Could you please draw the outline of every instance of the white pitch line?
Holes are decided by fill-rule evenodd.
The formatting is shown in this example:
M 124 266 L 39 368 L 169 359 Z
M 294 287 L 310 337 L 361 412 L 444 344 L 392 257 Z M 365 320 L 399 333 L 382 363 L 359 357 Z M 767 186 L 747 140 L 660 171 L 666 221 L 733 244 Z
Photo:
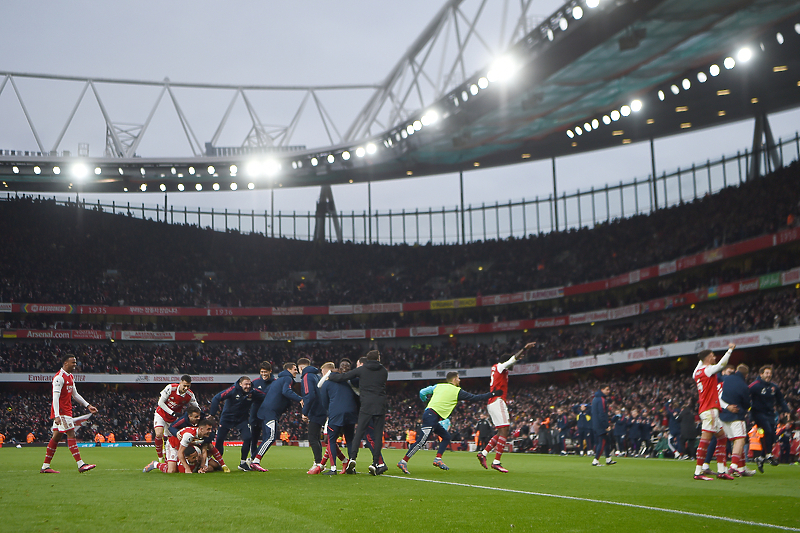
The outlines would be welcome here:
M 594 503 L 599 503 L 676 514 L 694 517 L 711 519 L 746 525 L 765 527 L 789 531 L 800 532 L 800 528 L 743 520 L 732 518 L 685 511 L 619 502 L 554 494 L 526 491 L 511 489 L 443 481 L 392 475 L 385 475 L 384 477 L 409 480 L 471 488 L 538 496 Z

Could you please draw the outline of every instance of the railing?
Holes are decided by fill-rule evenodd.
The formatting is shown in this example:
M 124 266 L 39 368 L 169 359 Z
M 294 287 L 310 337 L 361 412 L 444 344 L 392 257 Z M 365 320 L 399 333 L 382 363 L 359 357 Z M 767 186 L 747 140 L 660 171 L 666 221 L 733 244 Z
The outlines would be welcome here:
M 741 184 L 747 179 L 751 156 L 747 149 L 734 155 L 676 170 L 653 179 L 652 175 L 624 183 L 554 196 L 490 204 L 446 207 L 408 210 L 338 213 L 344 240 L 362 243 L 407 244 L 450 244 L 492 239 L 519 238 L 529 235 L 594 225 L 691 201 L 729 186 Z M 314 234 L 315 214 L 277 211 L 208 210 L 155 206 L 120 204 L 89 203 L 81 202 L 83 208 L 172 223 L 196 225 L 222 231 L 234 231 L 305 240 L 312 240 Z M 794 137 L 787 140 L 779 139 L 776 147 L 782 162 L 800 160 L 800 134 L 796 133 Z M 769 157 L 760 157 L 760 176 L 773 171 Z M 332 221 L 328 218 L 326 235 L 334 235 Z M 68 200 L 54 199 L 58 205 L 76 205 Z

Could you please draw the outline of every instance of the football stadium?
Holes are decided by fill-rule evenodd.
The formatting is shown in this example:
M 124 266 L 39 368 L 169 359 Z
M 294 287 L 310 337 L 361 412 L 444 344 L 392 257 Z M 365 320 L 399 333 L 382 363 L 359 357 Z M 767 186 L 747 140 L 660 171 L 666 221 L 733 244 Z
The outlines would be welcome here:
M 274 526 L 295 531 L 643 531 L 800 531 L 800 80 L 800 0 L 593 0 L 545 1 L 453 0 L 393 6 L 352 1 L 336 7 L 293 8 L 240 5 L 157 6 L 146 1 L 136 14 L 86 2 L 90 15 L 58 6 L 39 20 L 42 42 L 0 61 L 0 508 L 4 531 L 149 530 L 168 528 L 255 531 Z M 2 9 L 20 25 L 0 42 L 21 42 L 26 13 L 16 6 Z M 361 69 L 330 76 L 328 54 L 341 54 Z M 144 74 L 139 60 L 175 70 L 174 79 Z M 70 63 L 76 43 L 101 42 Z M 237 53 L 214 45 L 239 38 Z M 186 68 L 202 82 L 178 80 Z M 332 27 L 342 43 L 325 38 Z

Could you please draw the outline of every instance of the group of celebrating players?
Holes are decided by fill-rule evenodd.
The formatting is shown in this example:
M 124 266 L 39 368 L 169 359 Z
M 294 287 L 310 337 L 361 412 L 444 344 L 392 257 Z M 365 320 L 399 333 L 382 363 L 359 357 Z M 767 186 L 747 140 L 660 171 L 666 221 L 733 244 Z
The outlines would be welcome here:
M 242 442 L 239 470 L 267 472 L 260 462 L 276 439 L 278 421 L 294 402 L 301 404 L 303 421 L 307 423 L 314 463 L 307 474 L 356 474 L 356 459 L 362 440 L 372 453 L 373 460 L 368 469 L 371 475 L 380 475 L 388 470 L 382 458 L 383 430 L 387 407 L 386 392 L 387 371 L 380 362 L 380 353 L 373 349 L 352 368 L 350 360 L 343 358 L 338 368 L 331 361 L 316 369 L 306 357 L 286 364 L 276 378 L 269 362 L 262 362 L 257 380 L 243 376 L 234 384 L 213 397 L 207 414 L 202 411 L 191 389 L 191 376 L 183 375 L 179 383 L 167 385 L 160 393 L 154 417 L 155 446 L 158 458 L 144 467 L 144 472 L 184 473 L 231 472 L 222 456 L 225 440 L 232 428 L 240 431 Z M 746 365 L 723 382 L 716 377 L 726 366 L 735 346 L 731 343 L 727 352 L 718 362 L 712 350 L 704 350 L 698 354 L 699 362 L 693 374 L 699 393 L 702 434 L 697 452 L 698 460 L 694 479 L 711 480 L 701 466 L 713 435 L 717 440 L 716 453 L 720 479 L 731 479 L 738 475 L 749 475 L 741 452 L 745 438 L 744 413 L 750 408 L 748 388 L 736 387 L 738 374 L 747 375 Z M 508 370 L 536 343 L 530 343 L 505 361 L 491 367 L 490 393 L 474 394 L 461 390 L 459 373 L 449 371 L 444 382 L 420 390 L 420 399 L 428 404 L 423 413 L 421 431 L 397 466 L 404 474 L 409 474 L 408 463 L 434 433 L 440 440 L 433 466 L 449 471 L 442 457 L 450 442 L 449 417 L 459 401 L 488 401 L 487 409 L 497 432 L 477 457 L 481 466 L 488 470 L 487 457 L 491 451 L 496 452 L 491 469 L 507 473 L 501 462 L 510 427 L 506 398 L 508 391 Z M 75 428 L 98 411 L 76 391 L 72 372 L 76 365 L 75 356 L 67 355 L 53 381 L 51 412 L 53 435 L 47 447 L 41 473 L 59 473 L 49 465 L 63 435 L 81 473 L 97 467 L 82 460 L 76 443 Z M 72 399 L 89 409 L 88 415 L 73 418 Z M 726 467 L 726 445 L 729 438 L 733 444 L 731 468 Z M 339 448 L 338 440 L 343 436 L 349 447 L 347 457 Z M 302 396 L 291 389 L 299 373 Z M 326 446 L 324 456 L 319 436 L 324 433 Z M 608 394 L 607 386 L 598 393 L 602 397 Z M 224 401 L 218 422 L 214 418 Z M 337 459 L 342 461 L 341 470 L 337 469 Z M 600 445 L 597 456 L 604 451 Z
M 242 443 L 239 470 L 268 472 L 260 463 L 278 435 L 277 423 L 293 402 L 301 404 L 303 421 L 307 423 L 314 462 L 307 474 L 356 474 L 356 459 L 362 440 L 374 458 L 368 469 L 370 475 L 380 475 L 388 470 L 382 458 L 383 430 L 387 408 L 386 395 L 387 371 L 380 362 L 380 352 L 373 350 L 359 359 L 354 370 L 350 359 L 343 359 L 337 368 L 331 361 L 317 369 L 305 358 L 284 364 L 281 372 L 274 377 L 270 362 L 260 364 L 260 377 L 254 380 L 246 376 L 213 397 L 207 413 L 203 412 L 191 388 L 191 376 L 183 375 L 178 383 L 168 384 L 160 393 L 154 416 L 154 440 L 157 458 L 144 468 L 144 472 L 182 473 L 231 472 L 222 457 L 226 437 L 234 428 L 240 432 Z M 419 398 L 428 403 L 422 417 L 422 427 L 415 442 L 397 466 L 404 473 L 409 473 L 408 462 L 415 453 L 423 448 L 433 433 L 441 439 L 433 466 L 448 470 L 441 457 L 450 443 L 449 416 L 459 401 L 488 401 L 488 411 L 498 431 L 486 447 L 478 453 L 479 464 L 488 469 L 487 456 L 492 450 L 496 454 L 490 468 L 507 473 L 500 461 L 509 431 L 509 420 L 506 399 L 508 388 L 508 371 L 534 343 L 530 343 L 507 360 L 492 366 L 490 392 L 475 395 L 461 389 L 458 372 L 448 372 L 445 382 L 421 389 Z M 75 438 L 75 427 L 97 412 L 76 390 L 72 372 L 77 364 L 74 355 L 67 355 L 62 361 L 62 367 L 53 379 L 53 397 L 51 411 L 53 431 L 41 473 L 59 473 L 49 465 L 63 435 L 82 473 L 97 467 L 81 461 Z M 89 415 L 73 418 L 72 399 L 89 409 Z M 302 396 L 291 388 L 299 374 Z M 338 443 L 341 436 L 348 445 L 346 457 Z M 317 437 L 322 433 L 326 449 Z M 222 405 L 219 421 L 215 418 Z M 337 469 L 337 459 L 343 462 Z

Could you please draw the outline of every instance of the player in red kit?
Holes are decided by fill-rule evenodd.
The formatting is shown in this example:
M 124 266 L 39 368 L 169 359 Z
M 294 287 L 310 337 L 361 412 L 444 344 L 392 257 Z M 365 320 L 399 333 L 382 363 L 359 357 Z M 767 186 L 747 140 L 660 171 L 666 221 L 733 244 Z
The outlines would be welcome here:
M 87 464 L 82 460 L 77 446 L 75 434 L 75 422 L 73 418 L 72 403 L 73 398 L 89 410 L 92 414 L 97 413 L 97 408 L 87 402 L 76 390 L 72 373 L 76 365 L 76 359 L 73 355 L 67 354 L 62 361 L 62 367 L 52 380 L 52 388 L 51 417 L 54 421 L 53 435 L 48 444 L 45 458 L 40 473 L 60 473 L 51 468 L 50 464 L 63 434 L 66 434 L 68 447 L 77 463 L 78 469 L 81 473 L 96 468 L 95 464 Z
M 731 343 L 728 350 L 718 363 L 715 354 L 710 350 L 703 350 L 698 355 L 699 362 L 693 373 L 693 378 L 698 389 L 699 397 L 699 409 L 702 426 L 701 438 L 696 453 L 697 461 L 694 479 L 699 480 L 711 480 L 712 478 L 702 474 L 703 466 L 709 443 L 714 434 L 717 438 L 717 444 L 715 452 L 718 468 L 717 479 L 733 480 L 733 477 L 726 473 L 727 439 L 719 416 L 719 412 L 721 408 L 718 390 L 718 378 L 716 374 L 725 368 L 736 345 Z
M 193 393 L 190 389 L 191 383 L 191 377 L 188 375 L 183 375 L 179 384 L 169 384 L 161 391 L 154 417 L 155 446 L 159 462 L 164 462 L 163 443 L 163 437 L 165 429 L 180 416 L 189 405 L 193 405 L 199 409 L 199 406 Z
M 487 410 L 497 431 L 484 449 L 477 453 L 477 458 L 483 468 L 488 469 L 486 458 L 491 450 L 495 449 L 495 458 L 490 466 L 494 469 L 503 473 L 509 472 L 502 465 L 500 460 L 506 445 L 510 426 L 506 399 L 508 391 L 508 371 L 515 363 L 519 361 L 524 351 L 534 347 L 536 343 L 532 342 L 528 344 L 521 350 L 502 363 L 498 363 L 492 366 L 490 388 L 492 392 L 499 390 L 503 393 L 488 400 Z
M 166 447 L 167 457 L 166 463 L 154 461 L 146 466 L 142 471 L 147 472 L 158 469 L 164 473 L 192 473 L 198 469 L 186 459 L 198 449 L 203 449 L 204 439 L 212 433 L 214 420 L 210 417 L 198 422 L 197 426 L 192 426 L 181 429 L 176 437 L 170 436 Z M 200 462 L 201 468 L 205 463 L 205 452 Z M 204 471 L 204 467 L 199 469 Z

